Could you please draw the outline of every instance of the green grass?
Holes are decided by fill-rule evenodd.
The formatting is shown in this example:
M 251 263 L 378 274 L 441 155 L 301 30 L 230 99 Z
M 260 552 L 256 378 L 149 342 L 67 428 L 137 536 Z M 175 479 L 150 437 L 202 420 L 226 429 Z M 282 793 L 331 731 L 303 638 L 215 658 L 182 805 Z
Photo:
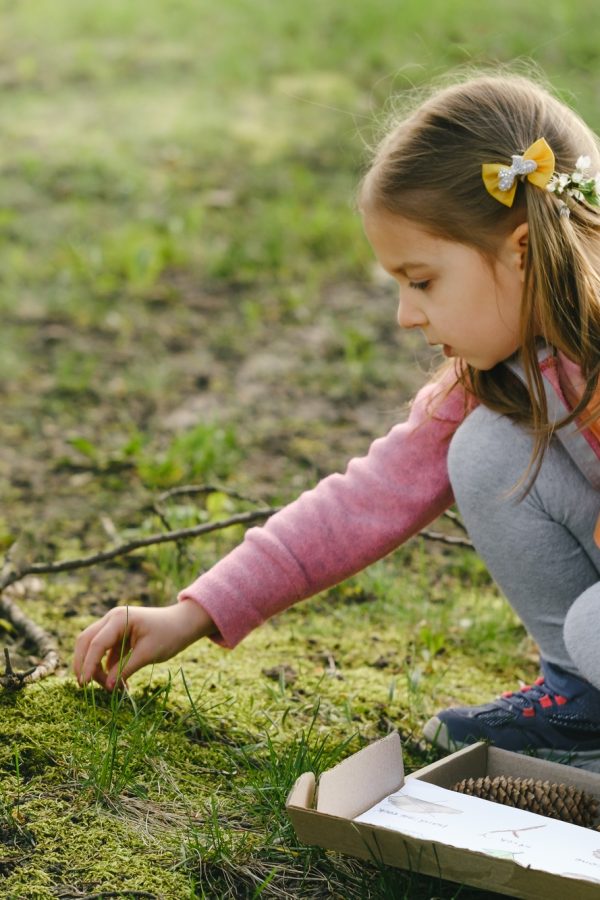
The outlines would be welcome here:
M 600 33 L 592 0 L 549 0 L 543 10 L 509 0 L 500 9 L 476 2 L 419 4 L 411 0 L 268 2 L 25 0 L 17 4 L 3 1 L 0 47 L 2 197 L 0 201 L 0 385 L 3 413 L 0 429 L 1 547 L 20 537 L 17 559 L 58 559 L 89 552 L 116 540 L 212 520 L 252 506 L 222 493 L 155 502 L 160 491 L 189 481 L 219 482 L 266 503 L 283 503 L 366 447 L 403 415 L 403 405 L 426 376 L 429 360 L 415 335 L 396 335 L 394 291 L 379 280 L 354 207 L 356 185 L 372 142 L 393 105 L 390 99 L 457 66 L 532 61 L 596 128 L 600 123 L 597 107 Z M 418 741 L 424 720 L 447 702 L 475 702 L 536 673 L 535 651 L 475 555 L 413 542 L 347 583 L 278 617 L 229 654 L 208 643 L 189 648 L 181 659 L 133 679 L 129 696 L 78 691 L 66 670 L 18 695 L 0 694 L 0 897 L 37 900 L 105 891 L 144 891 L 167 900 L 200 897 L 476 898 L 486 894 L 299 846 L 282 810 L 285 793 L 303 767 L 321 768 L 399 726 L 409 769 L 434 758 Z M 66 661 L 78 630 L 117 602 L 163 604 L 242 537 L 240 527 L 187 545 L 157 547 L 101 569 L 25 584 L 19 598 L 29 614 L 57 634 Z M 1 621 L 0 636 L 25 662 L 28 652 Z M 295 671 L 289 679 L 263 674 L 283 665 Z

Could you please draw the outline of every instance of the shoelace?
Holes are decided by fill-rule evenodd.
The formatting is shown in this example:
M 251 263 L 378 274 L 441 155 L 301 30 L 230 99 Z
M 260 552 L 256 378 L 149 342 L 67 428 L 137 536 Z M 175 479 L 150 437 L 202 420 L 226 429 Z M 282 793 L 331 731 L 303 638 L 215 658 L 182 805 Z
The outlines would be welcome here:
M 539 706 L 545 709 L 554 705 L 562 706 L 568 702 L 568 698 L 544 688 L 545 682 L 544 676 L 540 676 L 536 680 L 533 685 L 525 685 L 517 691 L 506 691 L 501 694 L 501 698 L 510 705 L 517 708 L 524 716 L 530 717 L 535 716 L 536 712 L 535 704 L 539 702 Z

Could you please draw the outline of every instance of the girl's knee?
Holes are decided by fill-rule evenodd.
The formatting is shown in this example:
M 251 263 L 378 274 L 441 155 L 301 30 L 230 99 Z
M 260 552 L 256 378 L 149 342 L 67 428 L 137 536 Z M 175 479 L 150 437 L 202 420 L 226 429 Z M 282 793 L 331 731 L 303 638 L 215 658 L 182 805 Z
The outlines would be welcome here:
M 594 584 L 577 597 L 567 612 L 563 628 L 564 642 L 570 657 L 582 676 L 589 681 L 596 687 L 600 689 L 600 656 L 597 651 L 600 637 L 600 582 Z

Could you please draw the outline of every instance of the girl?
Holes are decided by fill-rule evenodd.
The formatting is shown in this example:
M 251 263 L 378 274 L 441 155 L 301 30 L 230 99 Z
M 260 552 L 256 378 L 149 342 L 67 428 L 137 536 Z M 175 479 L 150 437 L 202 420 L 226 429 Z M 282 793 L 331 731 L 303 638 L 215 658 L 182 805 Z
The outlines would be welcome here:
M 456 501 L 477 550 L 540 648 L 542 674 L 533 685 L 512 691 L 478 707 L 445 709 L 426 724 L 425 737 L 447 749 L 483 739 L 513 751 L 530 752 L 600 770 L 600 528 L 600 407 L 594 402 L 600 368 L 600 211 L 595 208 L 600 188 L 598 140 L 578 117 L 541 87 L 520 76 L 481 76 L 440 90 L 394 127 L 380 145 L 360 190 L 359 203 L 366 234 L 379 261 L 399 285 L 399 326 L 420 329 L 430 345 L 440 345 L 449 362 L 416 397 L 408 419 L 372 445 L 366 457 L 352 460 L 344 475 L 331 475 L 260 527 L 250 530 L 242 544 L 178 595 L 180 603 L 163 609 L 117 607 L 86 629 L 77 640 L 73 667 L 81 684 L 94 679 L 111 691 L 116 685 L 122 646 L 129 652 L 122 678 L 152 662 L 166 660 L 203 635 L 231 648 L 273 614 L 336 583 L 390 552 Z

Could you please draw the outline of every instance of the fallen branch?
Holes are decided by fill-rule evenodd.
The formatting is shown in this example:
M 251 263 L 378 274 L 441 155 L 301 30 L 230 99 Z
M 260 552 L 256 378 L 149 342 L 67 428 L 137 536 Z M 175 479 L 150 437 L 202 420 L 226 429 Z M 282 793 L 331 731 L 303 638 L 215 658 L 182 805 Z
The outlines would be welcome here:
M 128 554 L 141 548 L 198 536 L 239 524 L 247 524 L 268 518 L 279 510 L 276 506 L 233 515 L 227 519 L 155 534 L 118 545 L 110 549 L 86 556 L 52 563 L 34 563 L 18 568 L 8 565 L 0 578 L 0 591 L 29 575 L 51 574 L 88 567 Z
M 442 515 L 447 518 L 453 522 L 459 529 L 465 533 L 467 533 L 466 527 L 457 513 L 452 510 L 448 509 Z

